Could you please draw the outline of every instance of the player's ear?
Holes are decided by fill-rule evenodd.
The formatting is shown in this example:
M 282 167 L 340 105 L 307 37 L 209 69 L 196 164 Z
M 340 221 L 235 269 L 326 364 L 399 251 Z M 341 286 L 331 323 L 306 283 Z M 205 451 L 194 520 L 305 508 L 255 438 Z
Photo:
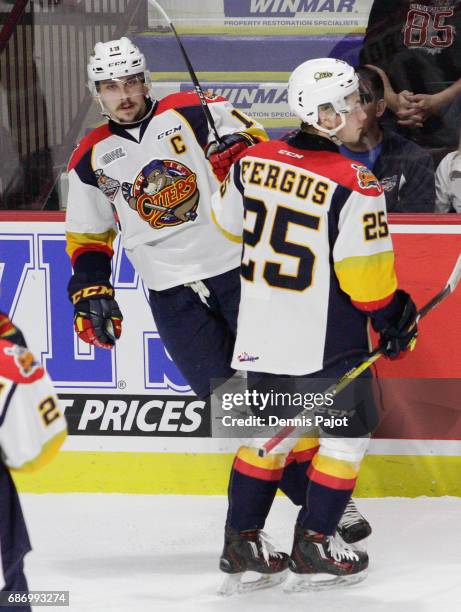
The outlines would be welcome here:
M 377 103 L 376 112 L 376 117 L 379 118 L 383 115 L 387 107 L 386 103 L 384 99 L 379 99 Z

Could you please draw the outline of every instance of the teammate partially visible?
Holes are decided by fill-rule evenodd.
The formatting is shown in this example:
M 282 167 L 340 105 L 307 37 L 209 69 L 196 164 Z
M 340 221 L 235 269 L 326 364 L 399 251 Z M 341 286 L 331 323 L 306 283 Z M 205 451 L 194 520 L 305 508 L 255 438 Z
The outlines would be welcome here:
M 128 38 L 113 41 L 97 43 L 88 65 L 89 87 L 108 122 L 88 134 L 75 150 L 69 163 L 69 194 L 66 219 L 67 251 L 72 260 L 74 272 L 69 284 L 69 296 L 75 308 L 74 328 L 82 340 L 99 347 L 112 348 L 121 334 L 122 314 L 115 299 L 111 279 L 112 244 L 118 229 L 127 255 L 149 291 L 149 301 L 158 331 L 169 354 L 196 394 L 202 398 L 210 394 L 210 379 L 227 379 L 235 373 L 230 366 L 240 291 L 240 245 L 227 241 L 211 221 L 211 196 L 227 173 L 232 161 L 249 146 L 267 138 L 261 126 L 234 108 L 222 97 L 207 96 L 207 102 L 222 140 L 216 143 L 196 92 L 175 93 L 159 101 L 153 98 L 144 55 Z
M 387 223 L 384 193 L 378 181 L 366 167 L 339 154 L 337 143 L 355 138 L 366 118 L 360 101 L 358 77 L 347 63 L 332 59 L 320 59 L 304 62 L 292 73 L 288 86 L 289 108 L 302 120 L 301 129 L 285 142 L 275 141 L 256 145 L 236 162 L 213 200 L 213 218 L 226 236 L 243 242 L 241 273 L 242 290 L 232 367 L 247 371 L 249 383 L 258 389 L 298 392 L 317 379 L 337 379 L 360 362 L 369 351 L 367 324 L 369 317 L 386 355 L 395 357 L 414 343 L 416 335 L 416 308 L 409 294 L 397 288 L 393 249 Z M 318 439 L 311 433 L 302 452 L 306 473 L 302 490 L 305 494 L 296 525 L 291 557 L 266 548 L 261 533 L 283 472 L 287 454 L 294 446 L 297 438 L 287 438 L 266 459 L 258 456 L 255 449 L 262 440 L 251 440 L 238 451 L 231 473 L 224 549 L 220 561 L 221 570 L 240 579 L 245 571 L 252 570 L 271 575 L 281 573 L 288 566 L 297 576 L 325 578 L 327 585 L 361 580 L 368 565 L 367 553 L 349 548 L 336 533 L 338 523 L 350 499 L 371 432 L 377 424 L 370 379 L 362 375 L 360 396 L 339 395 L 333 407 L 340 411 L 347 408 L 351 420 L 349 428 L 320 430 Z M 287 415 L 274 406 L 272 411 L 279 416 L 293 417 L 300 409 L 289 405 Z M 302 579 L 291 586 L 296 590 L 313 586 Z M 237 580 L 226 588 L 232 591 Z
M 23 567 L 23 558 L 31 549 L 26 526 L 15 486 L 10 474 L 10 470 L 26 472 L 38 469 L 54 457 L 66 437 L 66 425 L 50 380 L 42 367 L 27 349 L 22 333 L 13 324 L 6 314 L 0 312 L 0 534 L 0 590 L 6 598 L 29 591 Z M 0 610 L 16 609 L 20 612 L 31 612 L 30 605 L 3 607 L 0 602 Z

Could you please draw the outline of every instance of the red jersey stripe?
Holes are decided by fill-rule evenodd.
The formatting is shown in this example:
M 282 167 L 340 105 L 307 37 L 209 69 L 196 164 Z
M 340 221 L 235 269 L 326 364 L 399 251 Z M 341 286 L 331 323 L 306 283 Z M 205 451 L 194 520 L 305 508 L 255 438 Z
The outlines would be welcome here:
M 96 128 L 84 137 L 82 139 L 73 153 L 68 164 L 68 172 L 72 170 L 78 163 L 83 156 L 95 145 L 111 135 L 108 124 L 107 123 Z
M 362 302 L 351 300 L 353 305 L 357 308 L 364 311 L 368 312 L 377 310 L 383 308 L 389 304 L 392 300 L 396 292 L 394 292 L 383 299 L 370 302 Z
M 94 252 L 96 251 L 106 253 L 111 259 L 114 253 L 112 248 L 98 244 L 93 244 L 89 243 L 79 248 L 72 253 L 71 260 L 73 266 L 77 258 L 81 255 L 86 252 Z
M 157 115 L 170 109 L 181 108 L 181 107 L 201 105 L 200 99 L 197 93 L 191 90 L 191 91 L 173 93 L 159 101 L 155 114 Z M 226 101 L 225 97 L 219 96 L 213 96 L 209 97 L 205 94 L 206 101 L 209 104 Z

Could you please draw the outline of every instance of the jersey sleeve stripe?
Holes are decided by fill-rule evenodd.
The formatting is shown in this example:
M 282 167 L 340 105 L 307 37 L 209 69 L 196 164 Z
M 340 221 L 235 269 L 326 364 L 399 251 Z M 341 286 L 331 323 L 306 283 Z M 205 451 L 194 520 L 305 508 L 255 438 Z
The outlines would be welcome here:
M 0 313 L 0 337 L 7 339 L 7 337 L 15 334 L 17 330 L 7 315 Z
M 109 257 L 113 257 L 113 242 L 117 233 L 112 229 L 106 232 L 97 234 L 85 234 L 70 232 L 65 233 L 67 242 L 66 251 L 74 264 L 75 261 L 82 253 L 90 251 L 97 251 L 106 253 Z
M 383 308 L 387 306 L 392 300 L 395 294 L 393 293 L 383 299 L 370 302 L 361 302 L 352 300 L 353 305 L 360 310 L 368 312 L 372 312 Z
M 242 243 L 242 236 L 235 235 L 223 228 L 218 222 L 215 214 L 213 210 L 211 212 L 211 216 L 213 221 L 223 235 L 229 240 L 236 243 Z
M 366 309 L 366 305 L 384 300 L 391 299 L 397 287 L 397 280 L 394 267 L 394 255 L 391 251 L 371 255 L 350 257 L 334 263 L 334 267 L 341 289 L 350 296 L 352 301 L 362 304 L 361 308 Z
M 37 457 L 16 468 L 9 468 L 14 472 L 33 472 L 39 470 L 50 462 L 57 455 L 67 436 L 67 430 L 65 429 L 55 435 L 44 444 L 40 453 Z
M 243 132 L 240 132 L 244 137 L 249 135 L 251 138 L 250 146 L 258 143 L 259 142 L 264 142 L 269 140 L 269 137 L 265 130 L 254 126 L 256 127 L 251 127 L 247 129 Z

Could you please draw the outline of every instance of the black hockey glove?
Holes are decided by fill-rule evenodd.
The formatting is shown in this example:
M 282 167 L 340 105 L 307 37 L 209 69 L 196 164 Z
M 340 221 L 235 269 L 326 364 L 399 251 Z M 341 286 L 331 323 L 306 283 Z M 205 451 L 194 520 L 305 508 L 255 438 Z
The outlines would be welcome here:
M 389 358 L 394 359 L 400 356 L 408 349 L 412 352 L 416 343 L 418 332 L 416 319 L 417 317 L 417 308 L 410 295 L 402 290 L 397 290 L 397 296 L 400 301 L 401 307 L 400 313 L 391 324 L 380 331 L 380 348 L 384 355 Z
M 206 150 L 206 156 L 212 165 L 214 173 L 220 182 L 225 179 L 232 165 L 242 154 L 248 147 L 253 145 L 257 140 L 250 135 L 243 132 L 238 132 L 222 136 L 220 143 L 214 142 L 210 143 Z
M 15 326 L 6 313 L 0 312 L 0 338 L 8 341 L 20 346 L 28 348 L 24 337 L 20 329 Z
M 123 317 L 117 303 L 114 299 L 114 290 L 106 279 L 99 281 L 94 278 L 90 283 L 86 274 L 74 274 L 69 283 L 68 290 L 70 298 L 74 306 L 74 327 L 77 334 L 84 341 L 98 347 L 111 349 L 121 334 Z

